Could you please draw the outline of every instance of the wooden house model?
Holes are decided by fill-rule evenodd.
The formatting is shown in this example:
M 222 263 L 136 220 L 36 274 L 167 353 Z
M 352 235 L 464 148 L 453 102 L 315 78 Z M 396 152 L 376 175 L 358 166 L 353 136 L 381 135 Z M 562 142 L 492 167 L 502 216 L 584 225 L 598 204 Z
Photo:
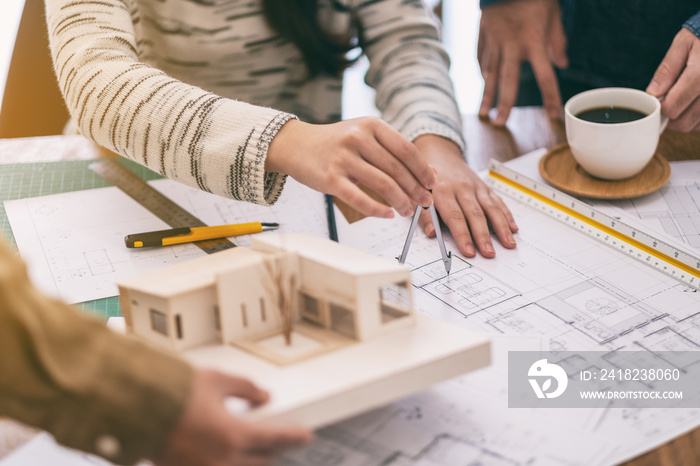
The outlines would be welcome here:
M 290 363 L 415 324 L 409 271 L 406 267 L 309 234 L 253 236 L 252 249 L 237 247 L 119 283 L 122 311 L 131 332 L 155 343 L 176 350 L 185 350 L 212 343 L 231 344 L 279 364 Z M 279 292 L 287 294 L 292 329 L 291 344 L 287 345 L 283 334 L 284 318 L 279 303 Z

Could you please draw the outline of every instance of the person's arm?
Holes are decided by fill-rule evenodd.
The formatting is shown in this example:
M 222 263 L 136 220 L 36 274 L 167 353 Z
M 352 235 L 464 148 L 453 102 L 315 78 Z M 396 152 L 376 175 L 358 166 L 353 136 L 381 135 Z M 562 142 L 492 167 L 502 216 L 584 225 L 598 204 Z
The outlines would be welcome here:
M 269 143 L 283 125 L 294 116 L 275 110 L 221 97 L 173 78 L 141 60 L 139 40 L 133 22 L 142 20 L 139 4 L 133 0 L 114 0 L 87 2 L 68 0 L 46 0 L 47 21 L 51 51 L 58 80 L 68 108 L 81 133 L 99 144 L 140 163 L 170 178 L 200 189 L 224 196 L 265 205 L 274 202 L 280 194 L 285 177 L 278 173 L 266 173 L 263 167 Z
M 130 463 L 153 454 L 164 443 L 167 434 L 179 417 L 189 391 L 192 369 L 183 361 L 112 332 L 96 319 L 86 317 L 60 302 L 42 295 L 30 283 L 24 265 L 1 240 L 0 245 L 0 415 L 10 417 L 51 432 L 60 443 L 81 450 L 98 454 L 118 463 Z
M 563 69 L 569 64 L 566 52 L 566 42 L 558 0 L 481 0 L 482 12 L 479 31 L 478 58 L 484 80 L 484 90 L 479 113 L 480 117 L 487 117 L 498 93 L 497 113 L 493 123 L 500 126 L 505 124 L 517 97 L 521 65 L 525 60 L 530 62 L 543 98 L 543 103 L 550 117 L 557 117 L 561 111 L 561 97 L 553 65 Z
M 663 97 L 661 108 L 662 113 L 671 119 L 668 129 L 687 132 L 700 130 L 700 74 L 700 11 L 684 23 L 683 27 L 675 37 L 668 51 L 656 71 L 646 91 L 657 97 Z
M 225 457 L 243 460 L 249 458 L 266 459 L 278 449 L 308 441 L 312 435 L 304 429 L 273 427 L 245 422 L 229 414 L 224 405 L 224 396 L 238 396 L 254 403 L 264 403 L 269 395 L 245 380 L 211 371 L 194 370 L 183 360 L 133 339 L 113 333 L 100 321 L 80 314 L 71 307 L 42 295 L 31 285 L 24 265 L 4 242 L 0 240 L 0 414 L 49 431 L 60 444 L 99 455 L 119 464 L 132 464 L 143 458 L 155 459 L 159 465 L 198 465 Z
M 502 243 L 508 248 L 516 247 L 512 234 L 517 228 L 507 207 L 467 165 L 463 157 L 465 146 L 460 115 L 449 74 L 449 59 L 440 41 L 438 26 L 430 12 L 418 2 L 405 2 L 398 0 L 389 0 L 356 6 L 355 16 L 359 19 L 361 44 L 371 63 L 365 81 L 377 90 L 376 103 L 382 113 L 382 117 L 414 143 L 422 155 L 438 172 L 438 184 L 432 191 L 436 208 L 452 233 L 461 252 L 470 257 L 475 255 L 477 248 L 485 257 L 493 257 L 494 253 L 488 226 L 489 222 Z M 426 210 L 420 220 L 421 227 L 430 237 L 435 234 L 430 217 Z
M 412 202 L 433 202 L 427 190 L 434 181 L 434 174 L 422 159 L 410 159 L 411 150 L 395 150 L 384 145 L 386 132 L 380 122 L 367 119 L 358 126 L 361 138 L 347 138 L 346 127 L 314 125 L 305 132 L 304 145 L 276 144 L 275 160 L 268 164 L 270 143 L 283 133 L 289 141 L 294 115 L 219 96 L 173 78 L 140 60 L 139 41 L 133 23 L 142 20 L 136 0 L 113 0 L 90 2 L 78 2 L 71 0 L 46 0 L 50 44 L 56 72 L 67 105 L 82 134 L 103 146 L 145 165 L 167 177 L 215 194 L 265 205 L 274 203 L 280 195 L 286 175 L 293 175 L 315 189 L 338 196 L 352 206 L 370 215 L 394 215 L 357 188 L 356 181 L 385 189 L 393 207 L 402 212 Z M 343 157 L 331 159 L 332 171 L 307 170 L 327 163 L 329 154 L 343 153 Z M 328 177 L 326 173 L 337 173 L 342 178 Z

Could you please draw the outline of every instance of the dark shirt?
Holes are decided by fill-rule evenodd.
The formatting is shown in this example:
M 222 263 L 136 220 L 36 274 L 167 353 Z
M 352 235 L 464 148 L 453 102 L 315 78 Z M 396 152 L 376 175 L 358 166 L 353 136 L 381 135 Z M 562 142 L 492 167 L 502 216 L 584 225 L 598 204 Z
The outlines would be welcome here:
M 568 69 L 557 71 L 564 102 L 575 93 L 592 88 L 618 86 L 645 89 L 681 27 L 685 27 L 697 35 L 700 31 L 700 0 L 561 0 L 562 18 L 567 39 Z M 529 64 L 525 64 L 521 78 L 521 88 L 517 105 L 541 105 L 538 87 Z M 481 0 L 483 8 L 500 0 Z

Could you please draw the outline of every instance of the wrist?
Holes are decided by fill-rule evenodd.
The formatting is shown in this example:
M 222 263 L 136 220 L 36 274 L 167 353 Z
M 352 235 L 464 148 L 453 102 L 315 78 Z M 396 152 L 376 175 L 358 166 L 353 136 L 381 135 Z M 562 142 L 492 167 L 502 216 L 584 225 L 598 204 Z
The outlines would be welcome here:
M 268 148 L 267 154 L 265 159 L 264 168 L 266 172 L 275 172 L 289 175 L 287 168 L 289 161 L 289 154 L 295 152 L 295 148 L 299 147 L 298 143 L 299 133 L 303 127 L 308 124 L 295 119 L 291 119 L 284 124 L 273 138 Z
M 464 159 L 463 154 L 459 146 L 452 140 L 438 135 L 430 134 L 424 134 L 414 139 L 413 142 L 424 157 L 430 162 L 436 158 L 440 158 L 445 155 L 453 157 L 457 157 L 463 160 Z

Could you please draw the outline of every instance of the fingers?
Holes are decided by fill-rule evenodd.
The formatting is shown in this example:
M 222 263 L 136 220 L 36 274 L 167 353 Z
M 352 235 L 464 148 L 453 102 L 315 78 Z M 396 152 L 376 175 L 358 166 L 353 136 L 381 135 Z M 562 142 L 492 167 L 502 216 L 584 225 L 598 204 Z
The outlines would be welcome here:
M 489 51 L 489 53 L 485 55 L 485 59 L 482 68 L 482 73 L 484 80 L 484 88 L 482 96 L 482 100 L 478 114 L 480 117 L 484 118 L 488 116 L 490 110 L 493 106 L 495 99 L 498 86 L 498 79 L 500 59 L 498 50 Z
M 335 184 L 335 191 L 329 193 L 337 196 L 350 206 L 366 216 L 371 216 L 383 218 L 394 218 L 393 210 L 388 206 L 371 198 L 368 194 L 364 192 L 355 184 L 346 178 L 340 176 Z
M 509 249 L 515 248 L 517 244 L 512 234 L 518 230 L 518 228 L 509 210 L 501 198 L 488 188 L 477 190 L 476 202 L 487 219 L 491 228 L 496 235 L 503 246 Z M 464 201 L 473 206 L 468 197 L 461 200 L 462 207 L 466 212 L 469 219 L 468 210 L 464 205 Z M 483 252 L 480 241 L 475 234 L 475 242 L 479 248 Z M 480 221 L 480 216 L 476 218 Z
M 476 240 L 478 234 L 481 241 L 484 242 L 483 233 L 484 229 L 488 238 L 488 227 L 482 213 L 482 219 L 480 223 L 473 219 L 474 224 L 469 223 L 468 217 L 454 196 L 448 196 L 443 198 L 439 198 L 436 207 L 443 221 L 449 229 L 460 252 L 467 257 L 474 257 L 476 254 L 472 234 Z M 490 246 L 491 254 L 482 252 L 485 257 L 494 257 L 493 246 Z
M 517 97 L 521 62 L 516 50 L 509 49 L 504 52 L 504 57 L 500 66 L 498 90 L 499 92 L 499 97 L 497 115 L 493 122 L 496 126 L 504 126 Z
M 490 232 L 491 228 L 503 246 L 509 249 L 515 248 L 517 244 L 512 233 L 519 231 L 514 218 L 502 199 L 488 189 L 480 192 L 475 196 L 468 193 L 462 193 L 456 198 L 452 196 L 436 197 L 436 207 L 443 221 L 449 229 L 461 253 L 468 257 L 475 257 L 477 248 L 484 257 L 490 258 L 496 256 L 491 239 Z M 421 213 L 419 224 L 426 235 L 430 238 L 435 237 L 435 230 L 428 210 Z
M 400 213 L 401 216 L 410 216 L 413 212 L 413 204 L 411 200 L 392 177 L 373 166 L 365 163 L 357 163 L 357 166 L 352 169 L 353 177 L 360 184 L 366 186 L 378 194 Z M 373 209 L 378 202 L 373 200 L 356 186 L 343 180 L 341 183 L 349 189 L 354 189 L 356 195 L 361 193 L 362 197 L 372 201 L 371 207 L 367 200 L 360 199 L 351 192 L 344 192 L 343 195 L 347 195 L 350 200 L 356 199 L 361 208 L 365 205 Z M 421 204 L 432 205 L 432 197 L 427 190 L 424 190 L 424 198 L 421 198 Z M 383 211 L 387 207 L 381 204 Z
M 543 49 L 534 53 L 530 58 L 530 62 L 543 99 L 543 103 L 549 117 L 554 118 L 560 114 L 561 110 L 561 97 L 555 72 L 548 57 Z
M 435 170 L 430 167 L 414 145 L 388 124 L 380 120 L 372 120 L 376 123 L 374 126 L 374 134 L 378 142 L 392 155 L 398 160 L 394 161 L 387 157 L 388 154 L 383 154 L 383 160 L 390 165 L 390 171 L 384 171 L 396 179 L 400 177 L 394 176 L 401 172 L 401 176 L 405 178 L 410 174 L 404 173 L 401 164 L 408 169 L 410 173 L 425 190 L 431 189 L 437 184 L 437 176 Z M 420 203 L 420 199 L 412 197 L 413 200 Z M 423 192 L 417 197 L 423 197 Z M 363 152 L 364 158 L 368 155 Z M 380 168 L 383 168 L 379 165 L 374 165 Z M 407 191 L 410 196 L 412 193 Z
M 213 377 L 219 377 L 218 385 L 221 389 L 223 396 L 235 396 L 247 400 L 256 405 L 264 403 L 269 400 L 269 393 L 248 380 L 230 375 L 217 372 L 213 372 Z
M 275 426 L 267 424 L 255 423 L 247 423 L 245 430 L 245 434 L 243 438 L 244 450 L 249 453 L 265 454 L 266 453 L 273 453 L 278 450 L 296 447 L 306 444 L 312 441 L 314 437 L 312 432 L 308 429 L 300 427 Z
M 661 110 L 663 114 L 669 117 L 672 121 L 671 129 L 686 131 L 692 130 L 697 122 L 697 116 L 691 108 L 700 93 L 700 79 L 699 70 L 694 70 L 686 69 L 680 76 L 678 80 L 668 92 L 664 100 L 661 105 Z
M 482 77 L 484 72 L 485 66 L 484 59 L 487 41 L 484 33 L 482 27 L 480 27 L 478 32 L 477 49 L 477 60 L 479 64 L 482 75 Z
M 683 28 L 675 37 L 672 44 L 661 63 L 657 69 L 646 91 L 654 96 L 659 97 L 667 94 L 676 81 L 685 67 L 693 44 L 698 39 L 689 31 Z
M 669 117 L 672 121 L 669 127 L 671 129 L 683 131 L 690 131 L 694 129 L 698 121 L 697 108 L 695 108 L 695 103 L 700 93 L 700 67 L 688 65 L 680 75 L 678 79 L 666 94 L 661 106 L 661 110 L 663 114 Z
M 667 128 L 674 131 L 688 132 L 700 130 L 700 99 L 696 99 L 677 119 L 671 120 Z
M 413 144 L 406 148 L 408 154 L 396 156 L 389 152 L 380 144 L 373 144 L 369 140 L 360 155 L 371 165 L 361 164 L 355 169 L 355 178 L 381 195 L 403 216 L 410 215 L 413 210 L 412 201 L 424 207 L 432 206 L 432 195 L 411 172 L 399 157 L 413 158 L 418 157 L 418 152 Z M 432 186 L 437 179 L 434 170 L 421 159 L 421 164 L 412 163 L 417 168 L 425 171 L 419 175 Z
M 549 57 L 554 65 L 559 68 L 568 68 L 568 57 L 566 53 L 567 42 L 560 14 L 556 14 L 551 16 L 550 28 L 548 30 L 548 45 Z

